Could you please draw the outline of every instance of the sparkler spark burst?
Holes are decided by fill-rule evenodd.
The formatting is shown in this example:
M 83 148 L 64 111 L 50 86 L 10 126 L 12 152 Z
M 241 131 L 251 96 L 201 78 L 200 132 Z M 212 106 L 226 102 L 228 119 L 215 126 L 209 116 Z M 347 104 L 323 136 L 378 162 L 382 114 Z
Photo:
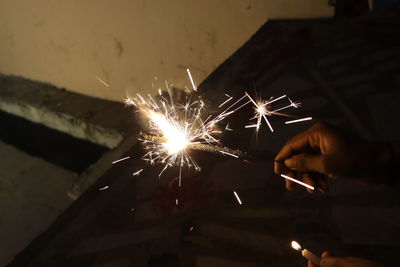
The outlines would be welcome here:
M 158 163 L 163 163 L 165 165 L 159 176 L 169 167 L 176 165 L 180 167 L 180 174 L 183 166 L 192 167 L 198 172 L 201 168 L 191 157 L 188 147 L 198 144 L 218 144 L 219 140 L 212 136 L 220 132 L 215 132 L 211 126 L 214 120 L 207 122 L 202 120 L 202 114 L 204 111 L 204 104 L 202 100 L 198 98 L 198 100 L 191 102 L 189 98 L 184 105 L 174 105 L 171 100 L 167 100 L 160 91 L 159 97 L 157 100 L 149 95 L 146 99 L 139 94 L 134 98 L 128 97 L 125 101 L 126 104 L 135 106 L 139 112 L 147 118 L 149 123 L 149 134 L 156 137 L 151 139 L 140 138 L 144 146 L 146 152 L 143 158 L 151 164 Z
M 224 110 L 215 116 L 210 115 L 204 120 L 205 105 L 201 98 L 191 95 L 187 96 L 185 104 L 174 104 L 170 89 L 167 82 L 165 83 L 168 94 L 168 98 L 164 96 L 161 89 L 158 90 L 159 94 L 157 97 L 153 97 L 149 94 L 145 97 L 138 93 L 135 97 L 126 97 L 125 104 L 133 106 L 145 117 L 149 127 L 148 134 L 144 134 L 139 139 L 143 143 L 145 151 L 144 160 L 151 164 L 160 163 L 164 164 L 164 167 L 160 173 L 159 177 L 168 167 L 179 166 L 179 186 L 181 186 L 181 175 L 183 167 L 193 168 L 199 172 L 201 168 L 191 156 L 190 150 L 197 149 L 210 152 L 210 151 L 219 153 L 223 155 L 238 158 L 244 153 L 240 151 L 220 146 L 220 142 L 216 136 L 224 131 L 217 131 L 214 126 L 243 107 L 249 104 L 253 104 L 254 110 L 254 117 L 249 120 L 256 120 L 255 124 L 247 125 L 246 128 L 256 128 L 256 133 L 260 129 L 262 121 L 265 121 L 272 133 L 274 131 L 267 117 L 274 115 L 290 116 L 279 112 L 291 107 L 296 108 L 301 104 L 292 101 L 285 95 L 267 100 L 254 100 L 247 92 L 235 102 L 232 96 L 225 94 L 227 98 L 218 106 Z M 187 68 L 187 72 L 194 91 L 198 92 L 189 70 Z M 278 105 L 279 100 L 285 100 L 289 103 Z M 225 124 L 225 131 L 233 131 L 229 128 L 229 124 Z M 296 122 L 295 120 L 288 123 Z
M 254 124 L 247 125 L 246 128 L 256 128 L 256 133 L 260 129 L 263 118 L 267 124 L 271 132 L 275 132 L 272 126 L 267 117 L 268 116 L 276 115 L 285 116 L 290 116 L 279 112 L 291 107 L 296 108 L 300 107 L 300 103 L 294 102 L 289 98 L 285 95 L 275 98 L 270 98 L 270 100 L 262 100 L 262 99 L 255 101 L 246 91 L 245 94 L 254 106 L 254 117 L 249 120 L 256 120 L 256 123 Z M 290 104 L 277 108 L 273 109 L 272 106 L 273 103 L 283 99 L 287 99 Z

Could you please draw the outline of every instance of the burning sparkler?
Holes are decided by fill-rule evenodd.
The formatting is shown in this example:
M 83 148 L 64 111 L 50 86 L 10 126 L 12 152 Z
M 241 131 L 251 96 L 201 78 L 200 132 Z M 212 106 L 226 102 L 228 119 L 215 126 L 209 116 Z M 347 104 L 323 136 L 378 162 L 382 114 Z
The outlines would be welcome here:
M 138 94 L 135 98 L 130 97 L 126 98 L 125 103 L 136 107 L 139 112 L 145 116 L 149 123 L 149 134 L 142 134 L 139 138 L 144 145 L 146 152 L 143 158 L 151 164 L 158 163 L 162 163 L 165 165 L 159 176 L 169 167 L 174 166 L 179 166 L 180 170 L 179 181 L 179 187 L 181 184 L 181 172 L 183 166 L 192 167 L 198 172 L 200 167 L 192 158 L 189 152 L 191 150 L 198 150 L 221 154 L 237 158 L 243 158 L 247 155 L 244 152 L 221 146 L 220 140 L 215 136 L 222 133 L 222 131 L 216 131 L 213 126 L 228 116 L 248 103 L 242 104 L 244 96 L 212 119 L 210 115 L 206 120 L 202 120 L 202 114 L 205 110 L 203 101 L 199 98 L 197 100 L 190 102 L 190 98 L 184 105 L 174 105 L 171 99 L 165 98 L 160 90 L 160 95 L 159 99 L 155 99 L 149 95 L 145 98 Z
M 212 128 L 202 120 L 201 116 L 204 109 L 204 103 L 199 99 L 192 102 L 188 101 L 183 105 L 174 105 L 171 100 L 167 100 L 160 91 L 160 98 L 157 100 L 149 95 L 146 99 L 139 94 L 134 98 L 127 98 L 125 102 L 129 105 L 133 105 L 148 119 L 150 135 L 143 134 L 140 138 L 144 145 L 146 152 L 143 158 L 151 164 L 159 162 L 165 165 L 160 175 L 169 167 L 176 165 L 180 167 L 179 184 L 181 186 L 181 171 L 183 166 L 192 167 L 196 170 L 200 170 L 200 166 L 194 161 L 188 151 L 196 146 L 199 148 L 203 145 L 218 144 L 219 140 L 212 136 L 216 134 Z
M 251 103 L 254 105 L 255 115 L 250 120 L 256 119 L 256 123 L 251 125 L 247 125 L 246 128 L 256 128 L 257 133 L 259 131 L 262 121 L 265 121 L 271 131 L 274 131 L 267 117 L 274 115 L 278 115 L 289 116 L 279 112 L 291 107 L 297 108 L 301 104 L 292 101 L 285 95 L 267 100 L 254 100 L 247 92 L 235 102 L 233 96 L 227 95 L 227 99 L 220 104 L 218 108 L 226 108 L 214 117 L 210 115 L 203 121 L 203 114 L 206 112 L 204 103 L 200 97 L 188 96 L 184 104 L 174 104 L 170 89 L 167 82 L 165 83 L 168 94 L 168 98 L 164 96 L 160 88 L 159 91 L 159 97 L 153 98 L 150 94 L 145 97 L 139 94 L 134 97 L 127 97 L 124 102 L 128 105 L 133 105 L 145 117 L 149 124 L 149 131 L 138 138 L 143 142 L 146 153 L 142 158 L 151 164 L 160 163 L 164 164 L 164 167 L 160 173 L 159 177 L 168 167 L 179 166 L 179 186 L 181 186 L 181 173 L 183 167 L 193 168 L 198 172 L 201 168 L 192 157 L 190 153 L 191 150 L 197 150 L 215 153 L 242 159 L 248 158 L 247 154 L 241 151 L 222 146 L 217 136 L 224 132 L 215 130 L 215 125 L 245 106 Z M 198 91 L 189 69 L 187 70 L 190 82 L 194 91 Z M 287 99 L 288 104 L 277 106 L 278 101 Z M 231 131 L 228 124 L 225 127 L 225 131 Z M 309 120 L 307 118 L 296 121 Z M 287 123 L 294 123 L 295 121 L 291 121 Z

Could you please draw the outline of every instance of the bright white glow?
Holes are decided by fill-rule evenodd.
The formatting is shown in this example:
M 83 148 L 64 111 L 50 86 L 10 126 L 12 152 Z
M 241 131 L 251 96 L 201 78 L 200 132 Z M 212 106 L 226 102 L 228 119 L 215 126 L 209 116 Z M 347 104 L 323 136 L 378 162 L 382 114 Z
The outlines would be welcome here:
M 281 174 L 281 178 L 282 177 L 284 178 L 292 181 L 299 184 L 312 190 L 314 190 L 314 187 L 310 185 L 300 181 L 291 177 L 287 176 L 283 174 Z
M 174 126 L 168 121 L 164 115 L 150 110 L 148 110 L 149 116 L 152 122 L 154 122 L 157 127 L 161 132 L 166 141 L 163 144 L 164 148 L 167 150 L 169 155 L 175 154 L 186 148 L 189 143 L 188 139 L 184 132 L 179 130 L 176 126 Z
M 292 241 L 291 244 L 292 248 L 296 250 L 301 251 L 301 247 L 299 243 L 295 241 Z
M 295 119 L 297 120 L 286 121 L 285 124 L 289 124 L 294 123 L 305 121 L 312 120 L 312 117 L 305 117 L 307 118 Z

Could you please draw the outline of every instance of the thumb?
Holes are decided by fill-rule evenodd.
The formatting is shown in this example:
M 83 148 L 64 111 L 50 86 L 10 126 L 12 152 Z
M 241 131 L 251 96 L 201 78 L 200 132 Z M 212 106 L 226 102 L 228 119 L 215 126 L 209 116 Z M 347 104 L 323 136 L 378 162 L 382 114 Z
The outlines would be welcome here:
M 325 157 L 322 155 L 316 155 L 308 154 L 302 153 L 304 154 L 299 154 L 295 155 L 290 158 L 285 160 L 285 165 L 289 168 L 295 171 L 299 171 L 304 172 L 312 171 L 324 174 L 325 166 Z

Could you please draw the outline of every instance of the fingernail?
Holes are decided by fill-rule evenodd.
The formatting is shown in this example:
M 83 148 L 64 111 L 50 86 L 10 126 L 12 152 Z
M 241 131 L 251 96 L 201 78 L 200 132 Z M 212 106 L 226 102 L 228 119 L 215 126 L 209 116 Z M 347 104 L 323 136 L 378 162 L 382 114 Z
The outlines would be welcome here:
M 286 159 L 284 163 L 285 163 L 286 166 L 290 168 L 294 166 L 295 163 L 293 159 L 289 158 L 290 159 Z

